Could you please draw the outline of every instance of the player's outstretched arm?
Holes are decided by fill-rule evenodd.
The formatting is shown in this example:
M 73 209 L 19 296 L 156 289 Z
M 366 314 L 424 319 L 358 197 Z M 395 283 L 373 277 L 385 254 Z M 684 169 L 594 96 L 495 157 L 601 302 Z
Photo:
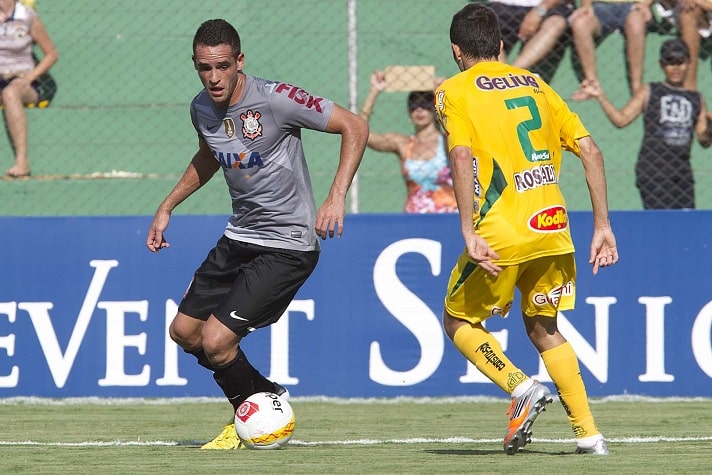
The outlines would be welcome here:
M 152 252 L 157 252 L 164 248 L 171 247 L 165 238 L 164 233 L 169 224 L 171 213 L 178 205 L 209 180 L 219 168 L 219 163 L 214 158 L 208 146 L 204 141 L 199 140 L 199 148 L 182 176 L 172 190 L 159 206 L 155 214 L 147 237 L 146 246 Z
M 592 206 L 594 225 L 593 237 L 591 242 L 589 263 L 593 265 L 593 275 L 597 274 L 599 267 L 606 267 L 614 264 L 619 260 L 615 237 L 610 224 L 607 199 L 607 187 L 603 157 L 601 151 L 590 136 L 579 138 L 580 156 L 584 169 Z
M 367 143 L 369 130 L 366 121 L 357 115 L 339 106 L 335 105 L 325 132 L 340 134 L 341 138 L 340 159 L 334 179 L 327 198 L 317 212 L 315 227 L 317 235 L 323 239 L 336 236 L 340 237 L 343 233 L 343 222 L 345 214 L 346 195 L 361 161 Z

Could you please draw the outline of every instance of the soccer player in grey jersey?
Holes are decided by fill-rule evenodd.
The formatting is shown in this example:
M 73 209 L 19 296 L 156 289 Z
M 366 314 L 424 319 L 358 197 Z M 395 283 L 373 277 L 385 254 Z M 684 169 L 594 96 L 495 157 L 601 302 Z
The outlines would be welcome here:
M 250 364 L 240 346 L 241 339 L 252 331 L 276 322 L 316 266 L 319 252 L 319 240 L 342 235 L 346 194 L 362 158 L 368 135 L 368 126 L 364 120 L 325 98 L 315 96 L 293 85 L 261 79 L 243 73 L 244 60 L 238 32 L 224 19 L 205 21 L 197 30 L 193 43 L 193 61 L 204 88 L 194 99 L 190 108 L 192 121 L 198 135 L 198 150 L 177 184 L 159 206 L 149 230 L 146 244 L 150 251 L 157 252 L 169 245 L 164 236 L 172 211 L 222 169 L 232 201 L 233 213 L 223 235 L 198 269 L 170 327 L 170 337 L 185 350 L 195 356 L 199 364 L 209 369 L 235 410 L 249 395 L 262 391 L 285 393 L 286 389 L 264 377 Z M 301 128 L 341 134 L 341 143 L 339 164 L 327 198 L 317 211 L 301 140 Z M 228 424 L 217 438 L 202 447 L 208 449 L 232 449 L 241 446 L 233 424 Z

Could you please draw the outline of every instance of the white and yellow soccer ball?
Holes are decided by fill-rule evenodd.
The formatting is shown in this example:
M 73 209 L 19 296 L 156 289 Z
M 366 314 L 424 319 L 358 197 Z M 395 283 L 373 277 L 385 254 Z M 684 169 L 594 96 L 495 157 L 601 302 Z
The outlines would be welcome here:
M 248 397 L 238 408 L 235 414 L 235 426 L 238 437 L 248 449 L 278 449 L 284 447 L 292 437 L 295 426 L 295 417 L 291 405 L 283 398 L 276 394 L 269 392 L 259 392 Z

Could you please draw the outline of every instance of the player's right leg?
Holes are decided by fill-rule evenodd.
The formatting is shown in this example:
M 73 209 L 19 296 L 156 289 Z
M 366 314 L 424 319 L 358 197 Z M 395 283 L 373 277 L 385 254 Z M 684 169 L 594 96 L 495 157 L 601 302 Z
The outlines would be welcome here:
M 533 422 L 553 399 L 548 388 L 527 376 L 506 357 L 498 340 L 480 324 L 473 324 L 451 317 L 446 311 L 444 318 L 446 331 L 459 351 L 494 383 L 513 397 L 508 411 L 509 423 L 503 442 L 504 451 L 510 455 L 517 453 L 527 444 L 531 442 Z
M 284 396 L 286 389 L 265 378 L 251 365 L 243 351 L 238 346 L 241 339 L 256 329 L 268 326 L 275 322 L 283 315 L 298 290 L 312 272 L 318 260 L 318 252 L 302 252 L 273 249 L 223 238 L 218 244 L 225 247 L 229 256 L 225 261 L 226 268 L 237 261 L 234 282 L 203 326 L 201 339 L 203 348 L 214 368 L 214 378 L 233 406 L 234 412 L 245 399 L 256 392 L 274 392 Z M 224 427 L 215 444 L 211 441 L 203 448 L 223 448 L 238 440 L 232 423 Z M 196 272 L 196 279 L 192 288 L 201 280 Z
M 527 443 L 531 442 L 532 426 L 537 417 L 552 400 L 549 391 L 544 386 L 532 380 L 508 359 L 500 344 L 492 334 L 483 327 L 482 321 L 493 315 L 506 316 L 511 306 L 516 282 L 519 271 L 518 266 L 509 266 L 502 269 L 496 280 L 489 279 L 480 267 L 470 261 L 464 252 L 459 258 L 450 276 L 443 320 L 445 331 L 459 351 L 487 377 L 503 390 L 512 396 L 512 403 L 508 411 L 509 421 L 503 444 L 506 453 L 513 454 L 522 449 Z

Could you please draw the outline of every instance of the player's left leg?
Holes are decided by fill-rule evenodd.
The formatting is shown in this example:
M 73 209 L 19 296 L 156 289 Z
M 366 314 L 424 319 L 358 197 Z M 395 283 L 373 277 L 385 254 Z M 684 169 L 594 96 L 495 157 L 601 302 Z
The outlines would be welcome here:
M 581 375 L 576 354 L 568 341 L 559 333 L 556 323 L 556 317 L 524 317 L 525 323 L 528 335 L 539 351 L 549 374 L 557 389 L 560 400 L 565 410 L 575 436 L 577 444 L 577 453 L 586 453 L 607 454 L 608 450 L 603 436 L 596 426 L 588 401 L 586 389 Z
M 577 453 L 593 453 L 603 455 L 608 453 L 604 438 L 597 428 L 589 406 L 586 391 L 579 367 L 577 357 L 572 347 L 558 330 L 557 317 L 559 310 L 573 310 L 575 295 L 575 263 L 573 254 L 540 258 L 531 262 L 523 273 L 520 283 L 522 294 L 522 311 L 525 328 L 532 343 L 540 354 L 549 374 L 557 389 L 562 405 L 566 412 L 577 442 Z

